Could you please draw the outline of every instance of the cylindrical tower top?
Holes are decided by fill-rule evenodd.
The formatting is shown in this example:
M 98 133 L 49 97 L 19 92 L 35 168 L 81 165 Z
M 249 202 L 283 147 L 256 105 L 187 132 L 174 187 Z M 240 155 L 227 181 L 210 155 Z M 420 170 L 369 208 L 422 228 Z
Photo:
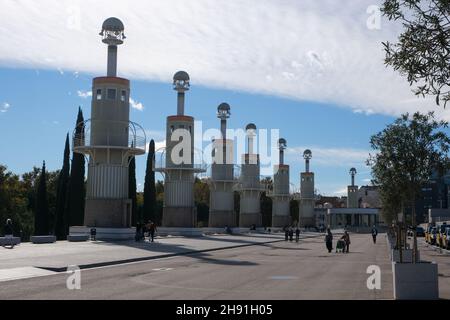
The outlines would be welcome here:
M 357 173 L 357 172 L 356 168 L 351 168 L 349 172 L 351 176 L 351 186 L 354 186 L 355 184 L 355 176 Z
M 221 121 L 221 132 L 222 138 L 224 141 L 227 139 L 226 134 L 226 123 L 227 119 L 231 116 L 230 108 L 229 104 L 225 103 L 222 103 L 218 106 L 217 111 L 217 116 Z M 223 157 L 225 160 L 227 152 L 226 147 L 226 143 L 224 143 L 222 153 L 223 151 Z
M 303 154 L 303 158 L 305 159 L 305 172 L 309 172 L 310 170 L 310 159 L 312 158 L 312 154 L 311 150 L 307 149 L 308 150 L 305 150 Z
M 180 115 L 178 116 L 184 115 L 185 96 L 185 92 L 189 90 L 190 88 L 190 78 L 188 73 L 184 71 L 179 71 L 174 74 L 173 79 L 173 89 L 178 92 L 177 101 L 177 115 Z
M 254 142 L 254 138 L 256 135 L 256 130 L 257 128 L 255 124 L 251 123 L 246 126 L 246 131 L 248 146 L 248 154 L 250 155 L 254 154 L 254 145 L 253 147 Z
M 286 139 L 282 138 L 280 138 L 278 142 L 279 154 L 279 163 L 280 165 L 284 165 L 284 151 L 287 147 L 287 143 Z
M 123 44 L 124 39 L 126 38 L 124 32 L 124 25 L 118 18 L 112 17 L 105 20 L 102 26 L 102 29 L 100 33 L 102 37 L 102 42 L 108 45 L 107 77 L 117 77 L 117 46 Z

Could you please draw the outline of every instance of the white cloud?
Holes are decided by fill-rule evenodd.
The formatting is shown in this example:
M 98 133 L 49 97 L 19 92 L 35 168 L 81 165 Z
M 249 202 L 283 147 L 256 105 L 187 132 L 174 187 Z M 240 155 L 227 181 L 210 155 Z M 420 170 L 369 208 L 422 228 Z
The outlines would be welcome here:
M 18 1 L 4 0 L 0 11 L 1 31 L 0 65 L 55 69 L 105 74 L 106 47 L 101 42 L 98 34 L 103 20 L 110 16 L 118 16 L 125 23 L 127 39 L 119 49 L 119 75 L 137 79 L 169 81 L 176 70 L 185 69 L 190 73 L 193 85 L 197 84 L 284 96 L 296 99 L 332 103 L 368 114 L 377 113 L 395 115 L 408 111 L 437 109 L 432 100 L 414 99 L 406 79 L 383 64 L 384 53 L 381 42 L 395 39 L 399 30 L 398 26 L 382 19 L 381 30 L 369 30 L 367 9 L 370 5 L 381 4 L 382 0 L 320 0 L 250 0 L 244 1 L 206 0 L 186 1 L 182 0 L 156 1 L 134 0 L 132 6 L 124 6 L 120 0 L 101 0 L 88 3 L 78 0 L 24 0 Z M 450 111 L 439 108 L 440 115 L 450 120 Z
M 129 102 L 130 102 L 130 106 L 134 109 L 141 111 L 145 110 L 144 109 L 144 107 L 142 103 L 137 101 L 130 97 Z
M 362 149 L 342 148 L 332 148 L 313 146 L 311 147 L 292 147 L 287 149 L 287 157 L 295 157 L 297 160 L 299 156 L 303 154 L 304 150 L 311 149 L 313 157 L 311 161 L 317 164 L 328 166 L 345 167 L 357 166 L 358 167 L 366 167 L 366 161 L 369 157 L 369 153 L 375 153 L 372 151 Z
M 0 113 L 5 113 L 9 110 L 11 106 L 10 103 L 6 102 L 4 102 L 4 103 L 0 105 Z
M 348 192 L 347 187 L 342 187 L 344 188 L 341 188 L 331 193 L 335 196 L 347 196 Z
M 88 91 L 78 90 L 77 93 L 78 96 L 85 99 L 89 97 L 92 97 L 92 91 Z

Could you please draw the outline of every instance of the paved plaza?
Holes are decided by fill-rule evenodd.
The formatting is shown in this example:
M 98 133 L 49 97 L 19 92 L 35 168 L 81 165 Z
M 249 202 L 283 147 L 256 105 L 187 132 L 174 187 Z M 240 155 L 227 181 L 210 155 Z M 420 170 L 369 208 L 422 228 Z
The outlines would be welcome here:
M 1 284 L 0 299 L 170 299 L 181 300 L 185 299 L 202 300 L 207 299 L 294 300 L 298 299 L 313 300 L 319 299 L 332 300 L 393 299 L 392 269 L 384 233 L 379 235 L 377 244 L 373 244 L 370 235 L 351 234 L 350 254 L 327 253 L 322 234 L 304 233 L 300 242 L 285 242 L 282 234 L 222 235 L 213 235 L 200 238 L 160 238 L 154 243 L 119 242 L 115 243 L 97 242 L 75 243 L 60 242 L 48 245 L 23 244 L 12 250 L 3 249 L 0 258 L 0 280 Z M 439 266 L 440 299 L 450 299 L 450 257 L 427 246 L 420 240 L 419 245 L 423 259 L 437 262 Z M 69 275 L 61 269 L 73 264 L 81 267 L 81 290 L 68 290 L 65 284 Z M 381 290 L 371 290 L 367 289 L 367 267 L 377 265 L 381 270 Z

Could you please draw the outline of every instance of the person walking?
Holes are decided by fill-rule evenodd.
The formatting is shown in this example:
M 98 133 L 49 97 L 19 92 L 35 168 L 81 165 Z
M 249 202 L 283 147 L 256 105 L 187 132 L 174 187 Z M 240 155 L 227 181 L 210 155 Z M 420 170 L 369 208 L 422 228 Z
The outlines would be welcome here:
M 285 229 L 285 241 L 288 241 L 289 236 L 289 232 L 288 227 L 285 227 L 284 231 Z
M 292 243 L 293 239 L 293 233 L 294 235 L 293 229 L 291 226 L 289 229 L 289 239 Z
M 349 246 L 351 242 L 350 241 L 350 237 L 348 232 L 346 231 L 344 231 L 344 235 L 340 238 L 345 241 L 345 246 L 343 252 L 345 253 L 349 253 Z
M 157 228 L 155 223 L 151 221 L 148 223 L 150 224 L 148 229 L 150 234 L 151 240 L 151 242 L 155 242 L 154 241 L 155 232 L 157 232 Z
M 331 232 L 330 228 L 328 228 L 327 231 L 325 238 L 325 241 L 328 252 L 331 253 L 332 249 L 333 249 L 332 246 L 333 236 Z
M 300 230 L 297 226 L 296 230 L 295 234 L 296 232 L 296 242 L 299 242 L 300 232 Z
M 373 243 L 376 244 L 376 238 L 378 234 L 378 229 L 377 231 L 375 224 L 372 229 L 372 233 L 371 231 L 373 239 Z
M 96 241 L 96 232 L 97 234 L 96 228 L 91 228 L 90 231 L 90 235 L 91 241 Z
M 12 249 L 14 248 L 13 230 L 12 221 L 11 219 L 7 219 L 4 228 L 4 232 L 5 238 L 9 240 L 9 248 Z M 3 246 L 6 247 L 6 244 Z
M 141 240 L 142 236 L 142 225 L 141 223 L 137 223 L 136 225 L 135 242 L 139 242 Z

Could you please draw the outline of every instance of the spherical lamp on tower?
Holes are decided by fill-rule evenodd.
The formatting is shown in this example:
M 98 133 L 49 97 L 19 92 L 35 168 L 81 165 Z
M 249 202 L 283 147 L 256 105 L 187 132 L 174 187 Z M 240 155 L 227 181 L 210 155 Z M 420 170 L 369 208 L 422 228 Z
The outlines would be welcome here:
M 174 74 L 173 79 L 173 89 L 178 92 L 177 99 L 177 115 L 181 116 L 184 115 L 185 93 L 187 91 L 190 89 L 190 78 L 188 73 L 184 71 L 179 71 Z
M 124 30 L 124 26 L 122 22 L 118 18 L 112 17 L 105 20 L 102 26 L 102 29 L 100 33 L 102 37 L 102 42 L 108 45 L 107 75 L 107 76 L 112 77 L 116 77 L 117 73 L 117 46 L 123 44 L 125 38 Z

